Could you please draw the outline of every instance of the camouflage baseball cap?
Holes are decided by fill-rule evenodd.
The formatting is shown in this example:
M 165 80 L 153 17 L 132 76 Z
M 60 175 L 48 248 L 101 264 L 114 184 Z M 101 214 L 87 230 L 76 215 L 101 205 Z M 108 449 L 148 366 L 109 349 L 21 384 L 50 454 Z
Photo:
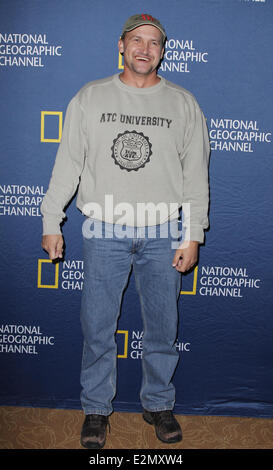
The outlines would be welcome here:
M 136 28 L 142 25 L 150 25 L 154 26 L 158 29 L 159 29 L 163 36 L 164 41 L 166 37 L 166 33 L 164 28 L 159 21 L 155 18 L 148 14 L 137 14 L 132 16 L 131 16 L 125 23 L 123 28 L 121 38 L 127 32 L 131 31 Z

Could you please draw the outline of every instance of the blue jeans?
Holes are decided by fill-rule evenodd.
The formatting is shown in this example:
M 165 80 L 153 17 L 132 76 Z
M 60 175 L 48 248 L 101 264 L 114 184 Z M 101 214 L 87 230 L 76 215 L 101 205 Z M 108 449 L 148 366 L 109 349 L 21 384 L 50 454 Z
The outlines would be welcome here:
M 109 415 L 113 410 L 112 401 L 116 393 L 116 373 L 117 347 L 115 339 L 122 295 L 133 267 L 137 291 L 139 295 L 143 325 L 142 382 L 140 393 L 141 404 L 147 411 L 159 411 L 173 409 L 175 401 L 175 389 L 171 381 L 179 358 L 175 343 L 177 338 L 178 316 L 177 304 L 181 285 L 181 275 L 172 265 L 172 260 L 177 247 L 178 227 L 177 219 L 151 227 L 126 227 L 126 236 L 122 236 L 122 225 L 113 225 L 93 219 L 86 219 L 96 236 L 88 236 L 88 230 L 83 232 L 84 283 L 81 306 L 81 322 L 84 340 L 81 375 L 81 403 L 85 414 L 93 414 Z

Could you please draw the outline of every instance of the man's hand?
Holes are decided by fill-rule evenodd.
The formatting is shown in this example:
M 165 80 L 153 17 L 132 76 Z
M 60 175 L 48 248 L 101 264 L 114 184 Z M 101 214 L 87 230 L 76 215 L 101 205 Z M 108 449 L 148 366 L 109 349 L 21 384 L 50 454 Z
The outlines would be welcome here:
M 49 256 L 50 259 L 53 260 L 57 258 L 62 258 L 63 254 L 63 239 L 62 235 L 58 234 L 54 235 L 45 235 L 42 237 L 42 241 L 41 245 L 44 250 L 48 252 Z
M 175 255 L 173 259 L 172 266 L 176 268 L 177 271 L 181 272 L 185 272 L 192 268 L 196 264 L 198 257 L 198 251 L 199 243 L 196 241 L 184 241 L 180 247 L 176 250 Z

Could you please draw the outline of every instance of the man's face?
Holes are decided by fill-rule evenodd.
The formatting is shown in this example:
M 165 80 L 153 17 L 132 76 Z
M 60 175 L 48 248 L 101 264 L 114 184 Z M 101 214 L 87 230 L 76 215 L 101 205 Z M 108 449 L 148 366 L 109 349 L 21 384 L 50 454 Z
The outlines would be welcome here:
M 130 68 L 130 71 L 140 75 L 148 75 L 155 71 L 163 55 L 164 51 L 162 41 L 162 34 L 156 27 L 148 25 L 142 25 L 129 32 L 126 32 L 124 40 L 119 40 L 119 52 L 124 54 L 124 67 Z

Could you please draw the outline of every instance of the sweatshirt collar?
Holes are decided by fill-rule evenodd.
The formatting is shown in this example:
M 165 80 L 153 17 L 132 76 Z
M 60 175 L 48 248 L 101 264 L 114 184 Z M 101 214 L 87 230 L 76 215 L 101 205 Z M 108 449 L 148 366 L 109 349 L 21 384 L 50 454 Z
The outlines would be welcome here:
M 121 89 L 128 92 L 136 94 L 140 94 L 145 95 L 153 93 L 160 91 L 163 87 L 165 83 L 165 79 L 162 77 L 158 75 L 159 79 L 160 77 L 160 82 L 153 86 L 144 88 L 139 88 L 132 86 L 130 86 L 121 81 L 120 76 L 119 78 L 120 73 L 118 73 L 113 76 L 113 79 L 117 86 Z

